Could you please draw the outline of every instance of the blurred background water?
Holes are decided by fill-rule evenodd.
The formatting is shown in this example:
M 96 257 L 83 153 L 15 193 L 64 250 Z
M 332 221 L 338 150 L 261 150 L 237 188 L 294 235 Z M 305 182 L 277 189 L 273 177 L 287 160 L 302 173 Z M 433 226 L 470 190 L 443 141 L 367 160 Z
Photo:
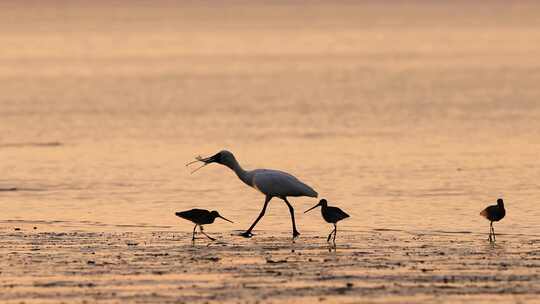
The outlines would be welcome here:
M 29 1 L 0 4 L 0 156 L 0 188 L 17 187 L 20 191 L 0 193 L 0 224 L 6 227 L 40 226 L 56 230 L 173 229 L 191 231 L 191 225 L 176 218 L 173 212 L 196 207 L 216 210 L 237 223 L 212 225 L 213 232 L 247 228 L 259 213 L 264 197 L 242 184 L 229 169 L 214 164 L 192 175 L 184 165 L 198 155 L 208 156 L 222 149 L 231 150 L 246 169 L 269 168 L 288 171 L 316 189 L 321 196 L 353 215 L 341 225 L 346 230 L 398 229 L 414 231 L 488 232 L 488 223 L 477 214 L 500 196 L 506 200 L 508 215 L 496 228 L 499 233 L 539 235 L 540 165 L 537 158 L 540 145 L 540 27 L 539 3 L 494 1 L 490 3 L 403 1 L 389 3 L 376 1 L 308 2 L 216 2 L 136 1 L 131 2 Z M 285 203 L 275 199 L 257 229 L 269 231 L 290 231 L 290 219 Z M 301 213 L 318 201 L 310 198 L 293 198 L 300 232 L 328 229 L 319 215 Z

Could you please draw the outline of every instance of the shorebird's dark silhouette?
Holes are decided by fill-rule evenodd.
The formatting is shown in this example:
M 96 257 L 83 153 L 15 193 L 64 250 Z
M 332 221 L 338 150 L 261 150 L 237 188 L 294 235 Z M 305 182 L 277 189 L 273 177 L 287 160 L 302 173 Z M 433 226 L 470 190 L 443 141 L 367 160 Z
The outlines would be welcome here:
M 195 226 L 193 230 L 192 241 L 195 241 L 196 228 L 199 227 L 201 233 L 211 240 L 215 242 L 215 239 L 206 234 L 203 230 L 203 225 L 208 224 L 212 224 L 216 218 L 220 218 L 229 222 L 234 223 L 227 219 L 222 216 L 216 211 L 210 211 L 203 209 L 193 209 L 185 211 L 175 213 L 177 216 L 195 223 Z
M 495 242 L 495 232 L 493 226 L 493 222 L 496 222 L 502 220 L 505 216 L 506 213 L 503 200 L 499 198 L 497 201 L 497 205 L 493 205 L 489 206 L 480 212 L 480 215 L 484 217 L 488 220 L 490 221 L 490 231 L 488 240 L 491 242 Z
M 327 199 L 321 199 L 318 204 L 307 210 L 303 213 L 306 213 L 315 208 L 321 206 L 321 212 L 322 216 L 326 222 L 334 224 L 334 230 L 328 235 L 327 242 L 329 242 L 333 234 L 333 243 L 335 247 L 335 241 L 337 230 L 337 222 L 338 222 L 346 218 L 351 217 L 349 215 L 339 208 L 337 207 L 328 206 Z
M 292 206 L 287 199 L 287 197 L 297 197 L 301 196 L 316 197 L 318 196 L 317 192 L 307 185 L 300 181 L 295 177 L 288 173 L 276 170 L 262 169 L 258 169 L 247 171 L 242 168 L 231 152 L 224 150 L 208 158 L 197 157 L 195 161 L 188 163 L 186 166 L 196 162 L 204 162 L 202 166 L 192 171 L 192 173 L 205 166 L 211 163 L 216 163 L 224 165 L 234 171 L 241 181 L 259 191 L 265 195 L 265 201 L 262 209 L 258 217 L 248 229 L 240 235 L 247 237 L 253 237 L 252 231 L 258 222 L 264 215 L 268 204 L 273 197 L 277 197 L 283 200 L 288 207 L 292 222 L 293 240 L 300 235 L 296 227 L 295 221 L 294 210 Z

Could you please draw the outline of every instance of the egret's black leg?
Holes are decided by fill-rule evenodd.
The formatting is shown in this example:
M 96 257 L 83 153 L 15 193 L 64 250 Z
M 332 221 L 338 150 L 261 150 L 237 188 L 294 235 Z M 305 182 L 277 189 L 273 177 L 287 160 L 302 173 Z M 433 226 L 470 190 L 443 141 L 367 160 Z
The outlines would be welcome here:
M 493 238 L 493 242 L 495 242 L 496 241 L 494 228 L 492 224 L 491 227 L 493 234 L 492 232 Z
M 259 215 L 252 225 L 250 226 L 248 230 L 247 230 L 243 233 L 241 235 L 248 238 L 252 236 L 252 234 L 251 232 L 258 222 L 264 215 L 268 204 L 270 201 L 272 197 L 270 196 L 266 196 L 264 204 L 262 209 Z
M 286 197 L 281 198 L 284 200 L 287 205 L 289 209 L 292 221 L 293 235 L 293 239 L 297 238 L 300 234 L 297 230 L 296 228 L 295 221 L 294 210 L 292 206 L 288 201 Z
M 194 243 L 195 239 L 196 229 L 198 225 L 195 225 L 194 230 L 193 228 L 192 240 Z
M 213 241 L 215 241 L 215 238 L 211 237 L 204 232 L 203 229 L 202 225 L 198 227 L 200 227 L 200 232 L 208 238 Z

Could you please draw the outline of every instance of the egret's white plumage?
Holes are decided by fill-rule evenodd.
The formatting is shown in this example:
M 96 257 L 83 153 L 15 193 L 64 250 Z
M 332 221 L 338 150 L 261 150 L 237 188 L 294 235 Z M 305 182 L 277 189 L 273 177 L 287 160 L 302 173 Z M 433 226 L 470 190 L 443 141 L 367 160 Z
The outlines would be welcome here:
M 294 213 L 294 209 L 288 201 L 286 197 L 291 196 L 296 197 L 300 196 L 317 197 L 318 195 L 314 189 L 302 182 L 292 175 L 283 171 L 266 169 L 258 169 L 247 171 L 242 168 L 231 152 L 224 150 L 208 158 L 202 158 L 198 157 L 197 161 L 203 162 L 205 165 L 214 162 L 224 165 L 228 167 L 235 172 L 238 177 L 246 184 L 258 190 L 266 196 L 263 208 L 258 217 L 248 230 L 241 235 L 248 237 L 252 236 L 251 231 L 262 217 L 270 200 L 274 197 L 278 197 L 284 200 L 288 207 L 291 215 L 293 230 L 293 239 L 300 235 L 295 226 Z
M 264 169 L 257 169 L 252 171 L 253 173 L 253 186 L 257 188 L 261 192 L 266 195 L 269 195 L 275 197 L 284 197 L 291 196 L 296 197 L 300 196 L 317 197 L 317 192 L 307 185 L 298 180 L 296 177 L 288 173 L 276 170 Z

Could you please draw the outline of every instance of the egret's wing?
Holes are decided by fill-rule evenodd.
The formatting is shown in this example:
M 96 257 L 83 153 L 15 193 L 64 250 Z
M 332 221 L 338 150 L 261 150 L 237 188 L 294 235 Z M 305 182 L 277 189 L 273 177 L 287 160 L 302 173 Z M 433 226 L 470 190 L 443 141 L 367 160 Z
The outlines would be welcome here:
M 274 170 L 259 169 L 254 171 L 253 185 L 264 194 L 278 197 L 295 196 L 304 196 L 317 197 L 317 192 L 307 185 L 298 180 L 297 178 L 285 172 Z

